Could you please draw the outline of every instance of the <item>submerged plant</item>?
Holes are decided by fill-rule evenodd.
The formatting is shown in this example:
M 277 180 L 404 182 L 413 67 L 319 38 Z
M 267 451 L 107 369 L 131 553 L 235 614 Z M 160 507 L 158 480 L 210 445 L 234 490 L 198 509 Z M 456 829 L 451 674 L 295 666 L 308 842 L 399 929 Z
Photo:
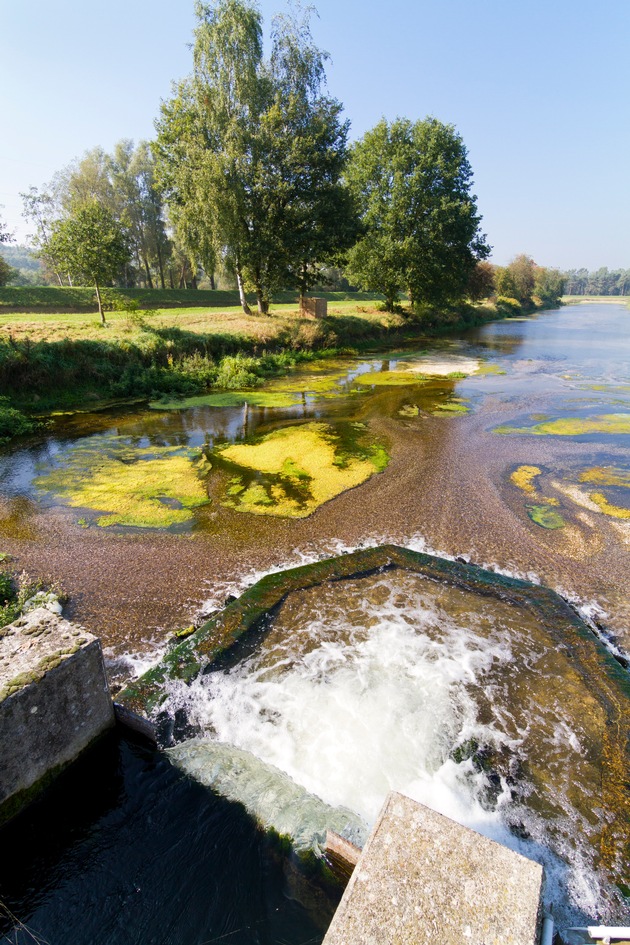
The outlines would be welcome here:
M 310 423 L 277 430 L 250 444 L 236 444 L 220 448 L 216 453 L 217 460 L 232 473 L 225 491 L 223 504 L 241 511 L 278 516 L 303 517 L 310 515 L 316 508 L 345 491 L 358 485 L 386 467 L 389 457 L 383 445 L 366 439 L 365 427 L 355 424 L 336 431 L 324 423 Z

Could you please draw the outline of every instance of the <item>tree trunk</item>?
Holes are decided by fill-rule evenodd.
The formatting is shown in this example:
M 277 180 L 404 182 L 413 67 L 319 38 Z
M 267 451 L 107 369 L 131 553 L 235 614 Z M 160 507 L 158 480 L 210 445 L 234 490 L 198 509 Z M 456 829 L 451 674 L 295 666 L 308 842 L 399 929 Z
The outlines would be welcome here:
M 98 284 L 95 284 L 95 288 L 99 313 L 100 317 L 101 323 L 104 326 L 106 323 L 101 296 Z
M 191 288 L 195 290 L 197 290 L 198 289 L 197 278 L 195 273 L 193 271 L 191 279 Z
M 147 258 L 143 254 L 143 262 L 145 269 L 147 283 L 147 287 L 152 290 L 154 288 Z
M 213 290 L 217 289 L 216 288 L 216 284 L 214 274 L 209 274 L 210 288 Z
M 240 267 L 237 262 L 236 269 L 236 273 L 240 302 L 243 310 L 246 315 L 251 315 L 251 310 L 247 302 L 245 295 Z
M 166 287 L 165 284 L 164 267 L 161 249 L 158 241 L 157 246 L 157 253 L 159 272 L 160 276 L 161 288 L 164 291 Z

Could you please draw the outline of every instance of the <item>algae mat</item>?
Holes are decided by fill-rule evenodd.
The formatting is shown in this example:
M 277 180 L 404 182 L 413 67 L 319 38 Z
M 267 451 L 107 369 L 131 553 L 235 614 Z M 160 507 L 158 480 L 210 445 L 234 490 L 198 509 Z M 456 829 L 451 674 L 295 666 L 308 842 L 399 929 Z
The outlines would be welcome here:
M 136 446 L 129 437 L 111 436 L 106 438 L 90 437 L 76 445 L 59 459 L 56 466 L 36 478 L 33 483 L 39 492 L 61 500 L 71 507 L 89 510 L 98 514 L 89 520 L 80 519 L 79 524 L 87 525 L 93 523 L 102 526 L 132 526 L 144 528 L 164 528 L 188 522 L 193 516 L 193 510 L 209 501 L 206 489 L 201 477 L 209 471 L 210 466 L 199 450 L 170 446 Z
M 345 491 L 359 485 L 387 466 L 388 456 L 384 446 L 370 439 L 364 424 L 350 423 L 334 428 L 324 423 L 309 423 L 279 429 L 260 438 L 257 442 L 230 445 L 218 448 L 214 455 L 230 476 L 222 502 L 227 507 L 257 514 L 299 518 L 308 516 L 321 505 Z

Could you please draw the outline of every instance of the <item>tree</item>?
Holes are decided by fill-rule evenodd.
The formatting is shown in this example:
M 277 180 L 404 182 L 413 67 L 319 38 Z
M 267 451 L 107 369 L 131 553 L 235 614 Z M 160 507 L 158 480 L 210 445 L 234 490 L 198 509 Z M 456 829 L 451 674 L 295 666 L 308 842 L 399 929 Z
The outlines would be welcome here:
M 5 223 L 0 219 L 0 244 L 10 242 L 13 240 L 13 233 L 9 232 Z
M 67 218 L 53 222 L 49 242 L 49 250 L 54 258 L 78 281 L 94 285 L 100 318 L 103 325 L 105 321 L 100 288 L 114 279 L 129 260 L 130 256 L 129 238 L 127 232 L 115 219 L 110 211 L 94 198 L 75 208 Z
M 477 212 L 475 196 L 471 193 L 472 173 L 463 141 L 452 125 L 445 125 L 433 118 L 413 123 L 406 119 L 398 119 L 390 124 L 383 119 L 352 148 L 346 177 L 358 209 L 363 233 L 348 255 L 349 275 L 364 288 L 382 292 L 391 311 L 403 290 L 408 290 L 411 303 L 447 304 L 464 297 L 468 280 L 477 263 L 489 255 L 490 249 L 479 229 L 481 219 Z
M 564 275 L 557 269 L 536 266 L 534 272 L 534 294 L 544 302 L 552 304 L 557 303 L 563 295 L 566 282 Z
M 0 287 L 7 285 L 9 281 L 10 281 L 19 275 L 18 271 L 9 265 L 9 264 L 0 254 Z
M 275 21 L 270 62 L 263 60 L 261 13 L 247 0 L 218 0 L 212 6 L 197 2 L 193 76 L 176 86 L 174 97 L 163 105 L 155 151 L 176 232 L 205 263 L 212 250 L 220 267 L 235 273 L 244 310 L 249 312 L 244 291 L 246 282 L 255 289 L 259 313 L 267 312 L 270 295 L 281 286 L 298 285 L 304 290 L 316 278 L 317 266 L 349 242 L 344 207 L 350 207 L 340 181 L 345 159 L 347 124 L 341 120 L 339 103 L 323 94 L 325 56 L 312 42 L 307 18 L 284 17 Z
M 507 267 L 497 267 L 495 275 L 495 284 L 498 295 L 513 298 L 525 305 L 531 305 L 535 284 L 535 273 L 536 265 L 531 257 L 526 254 L 520 254 L 513 258 Z
M 479 261 L 471 273 L 467 285 L 467 294 L 470 299 L 475 302 L 489 298 L 495 290 L 495 267 L 490 263 L 486 261 Z

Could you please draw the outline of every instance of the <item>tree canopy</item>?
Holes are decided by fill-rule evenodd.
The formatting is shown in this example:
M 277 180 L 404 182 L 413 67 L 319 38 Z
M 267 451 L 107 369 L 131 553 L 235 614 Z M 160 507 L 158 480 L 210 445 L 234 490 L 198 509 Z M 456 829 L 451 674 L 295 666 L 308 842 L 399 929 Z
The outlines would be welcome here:
M 347 180 L 358 209 L 363 232 L 348 254 L 349 273 L 363 288 L 383 292 L 388 308 L 394 307 L 402 291 L 408 291 L 411 303 L 447 304 L 465 295 L 467 283 L 478 262 L 489 255 L 490 248 L 481 232 L 475 197 L 471 192 L 472 173 L 463 141 L 454 128 L 433 118 L 413 123 L 405 118 L 390 123 L 383 119 L 353 147 L 347 172 Z
M 347 123 L 341 120 L 341 104 L 323 93 L 326 56 L 312 42 L 307 11 L 300 19 L 293 15 L 275 19 L 270 60 L 263 58 L 262 20 L 258 9 L 246 0 L 218 0 L 212 5 L 198 3 L 192 75 L 178 86 L 172 99 L 163 105 L 155 148 L 159 171 L 176 226 L 191 243 L 235 272 L 245 310 L 244 284 L 254 287 L 260 312 L 266 312 L 272 291 L 296 285 L 304 292 L 317 276 L 318 268 L 351 242 L 350 207 L 341 179 L 346 156 Z
M 114 279 L 130 257 L 130 243 L 128 233 L 114 217 L 110 210 L 94 198 L 77 205 L 65 219 L 52 223 L 49 241 L 49 251 L 59 265 L 78 281 L 94 285 L 101 322 L 105 325 L 105 319 L 100 289 L 105 284 Z

